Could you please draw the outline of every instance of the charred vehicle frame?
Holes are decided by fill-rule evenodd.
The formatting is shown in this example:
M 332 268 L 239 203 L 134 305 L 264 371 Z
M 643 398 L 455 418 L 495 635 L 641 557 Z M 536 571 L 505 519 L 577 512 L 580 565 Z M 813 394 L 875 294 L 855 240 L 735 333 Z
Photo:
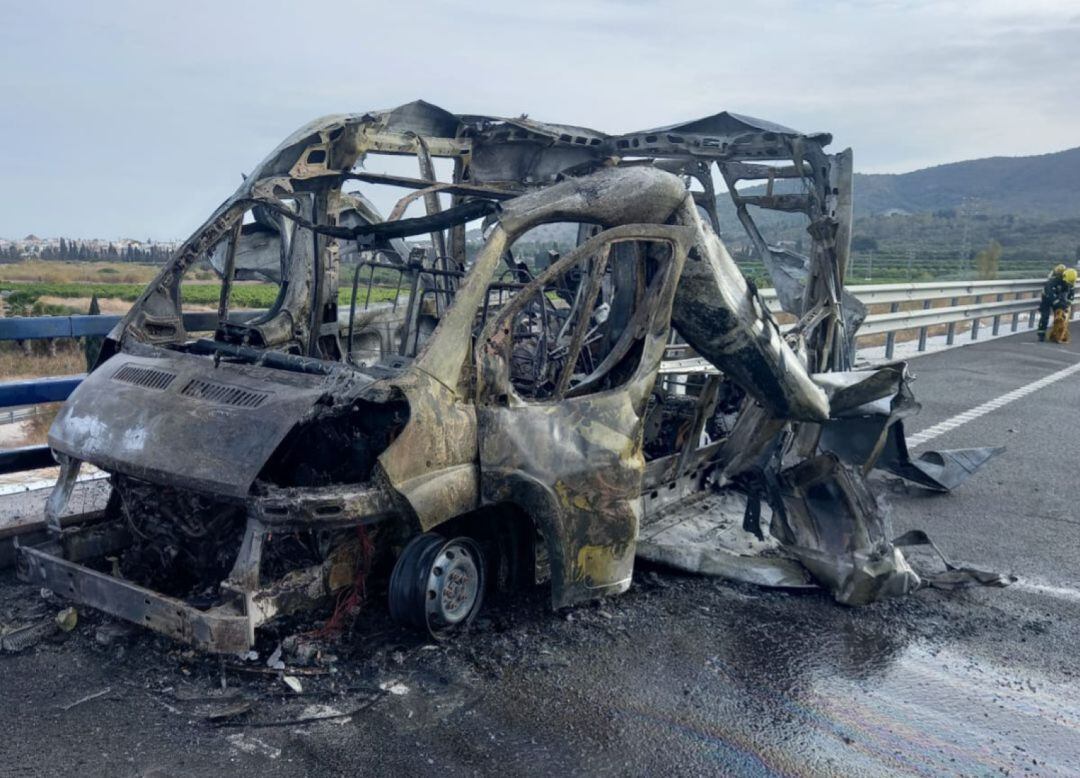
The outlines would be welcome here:
M 491 585 L 549 579 L 555 608 L 628 589 L 636 556 L 767 585 L 828 587 L 840 602 L 856 604 L 929 585 L 1004 584 L 1004 577 L 947 565 L 944 574 L 920 575 L 909 566 L 899 547 L 930 540 L 916 533 L 895 540 L 864 476 L 876 466 L 938 491 L 955 486 L 997 450 L 935 452 L 912 460 L 903 439 L 903 418 L 916 410 L 903 363 L 855 370 L 853 339 L 865 310 L 843 287 L 851 228 L 851 152 L 825 153 L 831 140 L 727 112 L 679 125 L 614 136 L 574 126 L 456 114 L 419 101 L 387 111 L 325 117 L 288 137 L 180 248 L 106 341 L 98 365 L 64 405 L 49 434 L 62 473 L 46 508 L 51 541 L 20 549 L 20 575 L 71 598 L 213 652 L 241 652 L 254 643 L 255 628 L 280 615 L 316 606 L 357 583 L 380 548 L 397 558 L 389 581 L 390 610 L 396 619 L 440 635 L 470 621 Z M 713 178 L 715 164 L 794 324 L 782 329 L 721 243 Z M 183 329 L 181 286 L 199 264 L 212 266 L 222 278 L 216 330 L 201 336 Z M 60 519 L 84 461 L 110 473 L 112 494 L 99 521 L 62 529 Z M 811 250 L 805 257 L 768 245 L 752 215 L 758 207 L 806 214 Z M 572 225 L 577 246 L 538 270 L 513 253 L 522 236 L 552 222 Z M 237 311 L 232 290 L 257 275 L 278 284 L 277 298 L 266 312 Z M 413 156 L 418 177 L 370 172 L 362 164 L 376 155 Z M 356 186 L 407 188 L 385 220 Z M 342 263 L 352 267 L 348 311 L 338 301 Z M 466 227 L 480 223 L 483 243 L 470 258 Z M 742 181 L 764 182 L 764 195 L 739 193 Z M 396 288 L 392 300 L 372 303 L 372 288 Z M 799 192 L 774 191 L 775 181 L 795 182 Z M 425 214 L 405 218 L 414 202 Z

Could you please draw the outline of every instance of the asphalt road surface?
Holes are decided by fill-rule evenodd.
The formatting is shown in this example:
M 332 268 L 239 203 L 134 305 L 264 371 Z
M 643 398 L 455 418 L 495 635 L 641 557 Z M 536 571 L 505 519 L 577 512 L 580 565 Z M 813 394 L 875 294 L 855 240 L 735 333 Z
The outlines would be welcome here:
M 540 593 L 492 606 L 470 635 L 437 647 L 409 637 L 372 615 L 340 649 L 333 673 L 299 676 L 304 693 L 291 692 L 276 676 L 241 672 L 218 665 L 150 634 L 100 635 L 104 618 L 86 612 L 73 634 L 53 636 L 31 650 L 0 659 L 0 775 L 572 775 L 1063 775 L 1080 773 L 1080 597 L 1077 450 L 1080 373 L 1074 373 L 998 407 L 993 402 L 1080 362 L 1080 347 L 1037 344 L 1030 333 L 918 358 L 912 364 L 923 412 L 906 426 L 910 435 L 961 416 L 962 422 L 915 450 L 1003 444 L 1009 449 L 952 495 L 931 495 L 889 480 L 878 481 L 892 510 L 895 532 L 922 527 L 957 561 L 1020 576 L 1007 590 L 928 591 L 858 609 L 840 607 L 824 594 L 784 594 L 641 566 L 627 595 L 559 614 L 549 612 Z M 58 608 L 9 578 L 0 583 L 0 621 Z M 994 407 L 981 415 L 967 413 L 987 403 Z M 252 708 L 231 718 L 230 705 Z

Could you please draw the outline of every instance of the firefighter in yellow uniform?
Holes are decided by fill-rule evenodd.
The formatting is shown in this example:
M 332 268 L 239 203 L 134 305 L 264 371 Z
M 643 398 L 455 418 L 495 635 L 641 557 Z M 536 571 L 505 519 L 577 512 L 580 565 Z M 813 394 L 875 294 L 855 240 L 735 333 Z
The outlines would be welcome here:
M 1074 287 L 1077 274 L 1075 270 L 1067 270 L 1063 264 L 1059 264 L 1053 269 L 1044 286 L 1039 309 L 1039 319 L 1037 333 L 1039 341 L 1044 341 L 1051 315 L 1057 311 L 1071 309 L 1074 293 Z M 1065 281 L 1065 273 L 1071 273 L 1071 281 Z
M 1062 275 L 1061 289 L 1051 304 L 1053 309 L 1054 319 L 1048 338 L 1050 342 L 1065 343 L 1070 342 L 1069 322 L 1074 293 L 1074 289 L 1077 277 L 1077 271 L 1073 269 L 1067 269 Z

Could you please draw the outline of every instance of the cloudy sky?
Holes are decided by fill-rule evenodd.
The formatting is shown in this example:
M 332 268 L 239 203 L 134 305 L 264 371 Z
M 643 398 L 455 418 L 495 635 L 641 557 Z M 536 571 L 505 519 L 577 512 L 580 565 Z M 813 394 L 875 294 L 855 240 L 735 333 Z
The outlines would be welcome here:
M 966 158 L 1041 153 L 1080 145 L 1080 1 L 774 0 L 755 11 L 750 3 L 557 0 L 531 3 L 427 0 L 394 3 L 236 1 L 0 0 L 0 236 L 54 235 L 172 239 L 185 237 L 234 188 L 245 173 L 294 128 L 317 115 L 389 107 L 421 97 L 455 112 L 529 116 L 619 132 L 691 119 L 725 109 L 765 118 L 806 131 L 831 130 L 837 148 L 852 146 L 861 172 L 898 172 Z

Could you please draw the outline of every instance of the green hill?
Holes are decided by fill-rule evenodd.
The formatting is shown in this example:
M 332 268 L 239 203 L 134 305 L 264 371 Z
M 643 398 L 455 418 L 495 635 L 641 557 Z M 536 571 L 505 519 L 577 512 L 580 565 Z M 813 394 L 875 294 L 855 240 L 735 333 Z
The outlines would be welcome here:
M 854 174 L 855 222 L 853 236 L 854 271 L 874 280 L 924 280 L 930 277 L 971 277 L 975 253 L 995 240 L 1002 246 L 1000 275 L 1041 275 L 1047 263 L 1080 262 L 1080 148 L 1029 157 L 997 157 L 946 164 L 902 174 Z M 789 242 L 798 245 L 805 241 L 805 218 L 796 215 L 751 209 L 770 243 Z M 718 197 L 722 234 L 750 273 L 757 264 L 727 194 Z M 776 191 L 796 191 L 797 182 L 777 182 Z
M 995 157 L 951 163 L 900 174 L 856 174 L 854 183 L 856 215 L 881 214 L 896 209 L 912 212 L 929 212 L 952 209 L 984 214 L 1026 216 L 1050 220 L 1080 216 L 1080 147 L 1058 152 L 1026 157 Z

